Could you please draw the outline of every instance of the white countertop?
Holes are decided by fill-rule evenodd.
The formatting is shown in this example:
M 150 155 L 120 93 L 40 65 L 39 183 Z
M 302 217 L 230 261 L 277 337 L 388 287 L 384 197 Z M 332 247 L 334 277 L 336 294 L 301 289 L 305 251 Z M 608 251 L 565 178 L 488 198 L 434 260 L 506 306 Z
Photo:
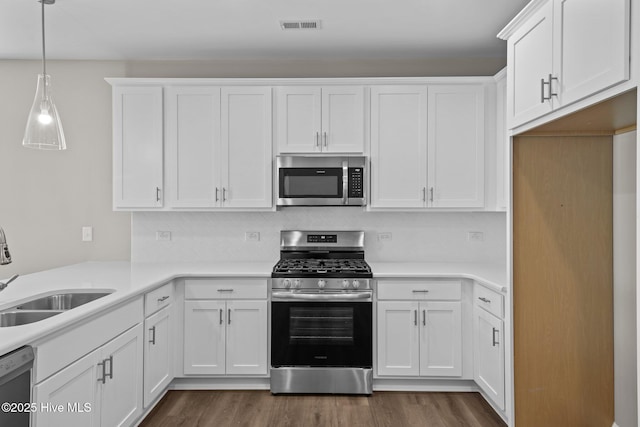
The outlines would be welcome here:
M 106 289 L 115 290 L 112 294 L 71 310 L 41 321 L 21 326 L 0 328 L 0 355 L 6 353 L 26 344 L 30 344 L 52 333 L 75 324 L 105 309 L 112 307 L 138 295 L 141 295 L 173 279 L 183 277 L 244 277 L 269 278 L 275 262 L 179 263 L 88 262 L 26 275 L 19 277 L 0 293 L 0 310 L 9 308 L 37 295 L 53 294 L 63 291 L 83 289 Z M 476 280 L 497 291 L 507 291 L 505 267 L 480 264 L 460 263 L 422 263 L 369 262 L 376 278 L 462 277 Z

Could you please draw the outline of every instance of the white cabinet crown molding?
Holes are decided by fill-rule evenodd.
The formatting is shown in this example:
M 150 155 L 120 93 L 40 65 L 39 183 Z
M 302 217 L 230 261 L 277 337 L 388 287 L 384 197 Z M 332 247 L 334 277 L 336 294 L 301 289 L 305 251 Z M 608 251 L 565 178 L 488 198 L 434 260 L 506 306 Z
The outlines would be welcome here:
M 504 40 L 507 40 L 522 24 L 524 22 L 543 5 L 552 0 L 531 0 L 497 35 L 497 38 Z

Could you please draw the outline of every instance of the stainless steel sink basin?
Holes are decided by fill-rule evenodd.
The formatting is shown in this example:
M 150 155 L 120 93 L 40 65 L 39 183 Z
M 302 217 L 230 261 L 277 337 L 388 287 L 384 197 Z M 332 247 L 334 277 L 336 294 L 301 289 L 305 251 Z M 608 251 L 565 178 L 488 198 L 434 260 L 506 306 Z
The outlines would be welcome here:
M 66 293 L 56 294 L 38 298 L 20 305 L 15 308 L 18 310 L 67 310 L 75 308 L 110 294 L 113 292 L 70 292 Z
M 0 313 L 0 327 L 7 327 L 24 325 L 42 320 L 59 314 L 61 311 L 52 310 L 42 311 L 28 311 L 22 310 L 20 311 L 17 310 L 13 311 L 8 311 Z

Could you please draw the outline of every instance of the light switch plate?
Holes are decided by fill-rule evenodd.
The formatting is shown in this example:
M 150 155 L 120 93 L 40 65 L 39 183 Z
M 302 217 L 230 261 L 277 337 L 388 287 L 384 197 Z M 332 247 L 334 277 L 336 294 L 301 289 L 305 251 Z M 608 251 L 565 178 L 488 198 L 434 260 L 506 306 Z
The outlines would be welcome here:
M 484 234 L 483 232 L 475 231 L 469 231 L 468 234 L 468 241 L 475 242 L 480 242 L 484 241 Z
M 392 239 L 392 233 L 390 232 L 382 232 L 378 233 L 378 240 L 381 241 L 391 241 Z
M 171 239 L 171 231 L 157 231 L 156 234 L 156 240 L 159 241 L 170 241 Z
M 260 232 L 254 231 L 249 231 L 245 232 L 245 241 L 251 241 L 255 242 L 260 241 Z
M 87 242 L 91 242 L 93 239 L 93 230 L 92 226 L 83 226 L 82 229 L 82 241 Z

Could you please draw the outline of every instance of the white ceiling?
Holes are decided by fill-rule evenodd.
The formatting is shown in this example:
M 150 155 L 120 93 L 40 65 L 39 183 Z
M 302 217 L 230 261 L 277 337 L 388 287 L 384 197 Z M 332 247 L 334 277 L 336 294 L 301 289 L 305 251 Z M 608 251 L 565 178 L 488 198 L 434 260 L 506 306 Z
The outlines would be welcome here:
M 47 57 L 51 59 L 124 59 L 131 60 L 176 59 L 315 58 L 356 58 L 361 59 L 447 57 L 506 57 L 506 44 L 495 36 L 530 0 L 101 0 L 57 0 L 55 5 L 46 6 Z M 40 5 L 36 0 L 0 0 L 0 59 L 36 59 L 41 56 Z M 281 30 L 280 20 L 316 20 L 322 20 L 322 30 Z

